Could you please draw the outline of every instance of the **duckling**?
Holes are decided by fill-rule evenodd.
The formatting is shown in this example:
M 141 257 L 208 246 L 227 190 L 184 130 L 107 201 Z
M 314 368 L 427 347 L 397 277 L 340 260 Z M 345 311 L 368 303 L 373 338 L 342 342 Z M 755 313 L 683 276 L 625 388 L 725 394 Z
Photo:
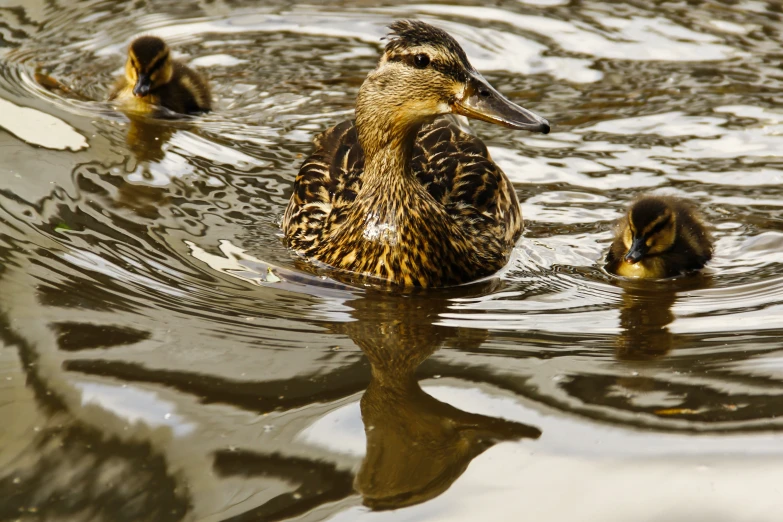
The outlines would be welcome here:
M 545 119 L 505 99 L 474 69 L 460 45 L 447 32 L 420 21 L 403 20 L 392 23 L 389 40 L 375 70 L 363 82 L 356 101 L 356 121 L 346 121 L 326 131 L 315 140 L 315 150 L 300 168 L 282 225 L 287 244 L 299 255 L 362 279 L 400 287 L 435 287 L 461 284 L 491 274 L 505 265 L 522 229 L 522 217 L 514 189 L 502 170 L 493 162 L 483 142 L 462 130 L 453 120 L 437 116 L 457 114 L 513 128 L 548 133 L 550 126 Z
M 700 214 L 694 206 L 686 200 L 671 196 L 644 196 L 633 203 L 626 214 L 617 224 L 615 239 L 607 255 L 606 269 L 610 272 L 624 277 L 649 279 L 673 277 L 691 271 L 700 269 L 711 259 L 713 250 L 712 239 Z
M 137 111 L 147 113 L 155 111 L 156 107 L 163 107 L 177 113 L 188 114 L 211 111 L 211 96 L 208 84 L 201 75 L 178 61 L 172 59 L 167 45 L 161 38 L 153 36 L 142 36 L 134 40 L 129 47 L 124 76 L 118 79 L 108 98 L 109 101 L 118 100 Z

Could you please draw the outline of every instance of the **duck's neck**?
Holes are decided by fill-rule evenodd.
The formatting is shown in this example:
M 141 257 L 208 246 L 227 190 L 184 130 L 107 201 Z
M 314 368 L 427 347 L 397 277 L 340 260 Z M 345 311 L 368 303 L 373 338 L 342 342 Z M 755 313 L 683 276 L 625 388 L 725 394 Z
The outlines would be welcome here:
M 411 163 L 414 145 L 420 123 L 417 119 L 407 118 L 400 111 L 395 102 L 386 95 L 371 82 L 365 82 L 359 92 L 356 109 L 356 124 L 359 140 L 365 155 L 365 173 L 363 182 L 372 186 L 377 183 L 389 185 L 404 184 L 415 180 L 411 167 Z
M 356 196 L 357 205 L 353 206 L 354 220 L 362 222 L 362 241 L 379 245 L 396 245 L 401 248 L 406 249 L 411 238 L 421 233 L 422 225 L 436 220 L 433 214 L 438 210 L 428 203 L 428 195 L 422 184 L 418 181 L 412 169 L 412 159 L 415 141 L 420 123 L 404 117 L 392 99 L 386 98 L 373 91 L 366 91 L 366 81 L 357 100 L 356 125 L 359 141 L 365 154 L 365 161 L 361 187 Z
M 365 163 L 363 179 L 363 185 L 369 189 L 376 188 L 403 188 L 416 181 L 412 168 L 412 157 L 416 133 L 415 129 L 403 136 L 397 136 L 387 141 L 382 145 L 371 144 L 370 152 L 365 152 Z M 360 141 L 364 150 L 367 151 L 365 144 Z
M 355 198 L 363 203 L 355 207 L 363 224 L 363 237 L 365 241 L 381 244 L 396 245 L 403 242 L 402 238 L 410 236 L 411 227 L 419 228 L 414 216 L 426 214 L 427 207 L 424 203 L 427 195 L 422 185 L 417 180 L 412 170 L 412 156 L 416 133 L 415 129 L 400 134 L 400 130 L 380 131 L 380 127 L 371 127 L 371 137 L 362 139 L 362 126 L 357 116 L 357 125 L 362 146 L 366 147 L 364 171 L 362 175 L 362 185 Z M 419 209 L 418 213 L 412 210 Z

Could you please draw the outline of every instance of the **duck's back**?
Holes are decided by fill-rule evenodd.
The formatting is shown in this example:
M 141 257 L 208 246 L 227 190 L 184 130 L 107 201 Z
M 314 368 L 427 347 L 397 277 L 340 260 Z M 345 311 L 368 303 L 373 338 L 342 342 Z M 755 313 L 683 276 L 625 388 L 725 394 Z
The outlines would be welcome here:
M 463 261 L 467 265 L 453 270 L 454 275 L 431 284 L 454 284 L 493 273 L 507 262 L 510 251 L 522 230 L 522 217 L 513 187 L 501 170 L 491 159 L 485 145 L 479 139 L 462 129 L 453 118 L 446 116 L 422 126 L 417 135 L 411 167 L 415 175 L 432 200 L 420 203 L 440 207 L 450 219 L 448 225 L 455 233 L 450 237 L 427 237 L 431 243 L 463 240 L 469 244 L 460 246 L 460 252 L 467 248 L 470 253 Z M 283 228 L 290 246 L 302 255 L 318 259 L 329 246 L 330 237 L 345 225 L 362 185 L 365 158 L 354 123 L 346 121 L 326 131 L 315 139 L 315 150 L 302 166 L 295 182 L 293 194 L 283 220 Z M 384 278 L 386 274 L 374 274 Z
M 162 105 L 176 112 L 184 114 L 190 114 L 202 112 L 207 112 L 211 110 L 211 93 L 207 82 L 201 75 L 181 62 L 173 61 L 174 74 L 171 82 L 162 87 L 160 95 Z
M 412 165 L 414 173 L 430 195 L 444 207 L 449 214 L 472 236 L 485 233 L 488 227 L 501 227 L 503 241 L 514 243 L 522 233 L 522 217 L 518 201 L 512 185 L 500 168 L 493 162 L 485 145 L 481 140 L 457 125 L 452 116 L 446 116 L 422 127 L 418 133 Z
M 690 202 L 686 200 L 675 200 L 673 204 L 676 210 L 677 220 L 677 239 L 671 250 L 669 262 L 670 268 L 668 277 L 703 268 L 712 257 L 713 248 L 711 235 L 698 209 Z
M 358 143 L 356 129 L 352 121 L 345 121 L 329 129 L 316 137 L 314 141 L 315 150 L 305 161 L 300 169 L 294 184 L 294 192 L 290 200 L 283 219 L 283 229 L 290 247 L 306 257 L 314 257 L 324 240 L 330 236 L 332 230 L 343 223 L 349 209 L 362 185 L 361 175 L 364 169 L 364 155 Z

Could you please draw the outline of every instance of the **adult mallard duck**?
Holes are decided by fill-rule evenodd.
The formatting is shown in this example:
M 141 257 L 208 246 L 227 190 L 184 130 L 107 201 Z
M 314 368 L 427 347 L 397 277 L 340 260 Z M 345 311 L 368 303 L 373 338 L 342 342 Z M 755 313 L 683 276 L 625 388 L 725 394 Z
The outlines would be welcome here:
M 610 272 L 624 277 L 649 279 L 671 277 L 702 268 L 711 259 L 713 250 L 712 239 L 697 209 L 687 200 L 671 196 L 644 196 L 634 202 L 616 226 L 616 237 L 607 255 L 606 269 Z
M 211 108 L 211 98 L 209 86 L 202 76 L 182 63 L 172 59 L 167 44 L 160 38 L 153 36 L 142 36 L 134 40 L 129 47 L 124 76 L 118 79 L 108 97 L 109 101 L 117 100 L 135 111 L 149 113 L 163 107 L 177 113 L 186 114 L 208 112 Z
M 455 285 L 489 275 L 504 266 L 522 230 L 522 217 L 513 187 L 480 140 L 462 130 L 452 119 L 433 119 L 440 115 L 458 114 L 514 128 L 548 133 L 548 121 L 504 98 L 472 67 L 460 45 L 446 32 L 422 22 L 404 20 L 391 24 L 392 33 L 376 69 L 369 74 L 358 92 L 355 122 L 346 121 L 328 130 L 315 140 L 315 151 L 302 165 L 294 184 L 294 190 L 283 219 L 283 229 L 288 245 L 301 255 L 334 268 L 391 285 L 429 287 Z

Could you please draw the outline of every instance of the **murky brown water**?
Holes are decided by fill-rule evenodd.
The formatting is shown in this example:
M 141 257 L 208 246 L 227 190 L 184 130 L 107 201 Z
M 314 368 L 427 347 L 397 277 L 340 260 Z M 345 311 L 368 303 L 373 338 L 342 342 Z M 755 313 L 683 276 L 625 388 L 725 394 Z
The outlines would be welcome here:
M 416 4 L 351 2 L 154 2 L 8 0 L 0 5 L 0 508 L 0 520 L 121 521 L 389 520 L 778 521 L 783 507 L 783 159 L 782 9 L 777 1 L 613 2 L 542 0 Z M 378 57 L 385 25 L 398 17 L 419 17 L 442 26 L 460 39 L 473 63 L 498 89 L 555 123 L 552 135 L 537 136 L 476 123 L 475 128 L 517 188 L 528 227 L 512 262 L 496 279 L 456 289 L 402 297 L 335 285 L 300 273 L 281 242 L 278 224 L 295 175 L 315 133 L 351 116 L 357 88 Z M 717 237 L 716 257 L 705 277 L 664 284 L 618 285 L 600 270 L 614 220 L 637 193 L 655 189 L 686 195 L 701 203 Z M 126 42 L 141 33 L 157 33 L 210 76 L 218 108 L 209 116 L 184 122 L 131 121 L 100 101 L 120 69 Z M 36 70 L 58 78 L 84 100 L 43 89 L 35 80 Z

